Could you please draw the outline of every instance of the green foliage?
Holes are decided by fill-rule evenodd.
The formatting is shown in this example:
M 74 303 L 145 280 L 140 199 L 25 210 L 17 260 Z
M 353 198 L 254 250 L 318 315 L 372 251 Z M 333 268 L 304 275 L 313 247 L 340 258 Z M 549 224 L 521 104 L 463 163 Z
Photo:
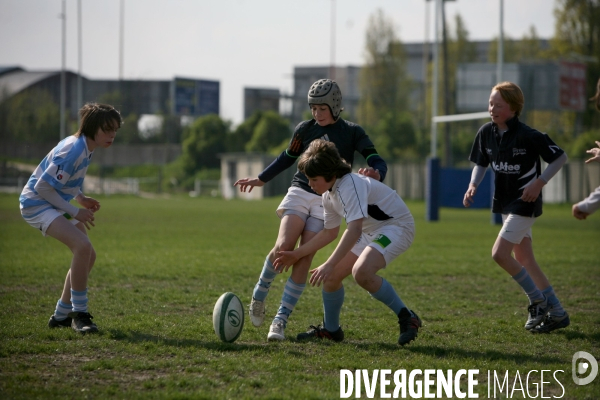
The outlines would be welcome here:
M 118 131 L 118 139 L 119 143 L 128 144 L 132 144 L 141 143 L 144 141 L 140 136 L 138 126 L 138 116 L 132 113 L 125 117 L 122 116 L 123 120 L 123 123 Z
M 257 111 L 253 114 L 236 128 L 234 132 L 228 137 L 226 145 L 228 152 L 241 152 L 245 151 L 246 146 L 251 140 L 256 127 L 263 117 L 263 111 Z
M 221 165 L 217 154 L 226 152 L 225 139 L 229 134 L 230 130 L 230 123 L 223 120 L 216 114 L 211 114 L 197 119 L 189 126 L 184 131 L 184 139 L 182 145 L 183 151 L 182 156 L 183 169 L 187 176 L 193 176 L 200 168 L 217 168 Z
M 358 121 L 365 129 L 384 158 L 412 155 L 417 153 L 415 128 L 412 117 L 408 112 L 412 83 L 406 71 L 407 58 L 402 44 L 397 37 L 393 22 L 383 14 L 382 9 L 370 17 L 366 37 L 366 63 L 360 74 L 360 83 L 361 97 L 357 113 Z
M 596 84 L 600 76 L 600 0 L 556 0 L 554 14 L 556 18 L 555 33 L 551 43 L 551 53 L 555 58 L 571 60 L 584 60 L 586 64 L 587 88 L 587 98 L 592 97 L 596 90 Z M 582 130 L 600 129 L 600 118 L 598 118 L 597 112 L 593 107 L 589 107 L 582 115 Z
M 600 130 L 592 130 L 583 133 L 576 138 L 566 149 L 569 158 L 576 159 L 586 159 L 591 158 L 591 154 L 585 152 L 588 150 L 597 147 L 595 143 L 596 141 L 600 141 Z
M 288 121 L 280 116 L 277 112 L 271 111 L 267 111 L 262 114 L 260 119 L 255 126 L 251 140 L 246 144 L 245 148 L 247 152 L 264 152 L 274 154 L 280 152 L 281 146 L 287 144 L 291 135 L 290 129 Z
M 510 385 L 518 369 L 524 386 L 527 371 L 538 370 L 529 377 L 540 383 L 540 370 L 565 371 L 558 374 L 566 399 L 595 399 L 600 393 L 598 378 L 591 385 L 576 386 L 571 379 L 573 353 L 580 351 L 600 355 L 600 313 L 597 296 L 600 286 L 597 238 L 600 220 L 595 214 L 582 222 L 571 217 L 569 205 L 546 205 L 544 214 L 535 224 L 536 257 L 571 317 L 571 327 L 546 335 L 533 335 L 522 329 L 527 316 L 527 301 L 518 285 L 490 259 L 490 250 L 500 227 L 489 225 L 489 210 L 442 209 L 440 222 L 425 223 L 423 202 L 407 202 L 415 217 L 417 235 L 411 248 L 380 272 L 396 289 L 404 301 L 420 315 L 424 323 L 415 342 L 403 347 L 397 346 L 398 326 L 394 314 L 348 278 L 344 281 L 346 295 L 340 320 L 347 337 L 341 344 L 327 341 L 296 342 L 295 335 L 322 320 L 322 289 L 307 286 L 287 325 L 285 342 L 267 343 L 269 318 L 261 328 L 254 328 L 247 317 L 241 337 L 233 344 L 220 343 L 212 328 L 212 309 L 220 294 L 232 291 L 247 305 L 266 256 L 276 237 L 280 220 L 272 213 L 281 200 L 249 201 L 180 197 L 153 199 L 119 196 L 102 197 L 95 227 L 88 233 L 98 256 L 89 281 L 90 310 L 101 332 L 94 335 L 80 335 L 69 329 L 48 329 L 46 325 L 62 289 L 72 253 L 54 239 L 44 238 L 21 219 L 16 195 L 0 195 L 0 293 L 2 297 L 0 363 L 0 390 L 3 399 L 59 399 L 81 397 L 104 399 L 339 399 L 340 369 L 384 369 L 413 371 L 417 369 L 479 369 L 477 392 L 480 398 L 487 398 L 487 371 L 510 372 Z M 275 315 L 289 272 L 276 276 L 267 299 L 268 318 Z M 563 391 L 549 373 L 545 376 L 545 398 L 561 397 Z M 324 262 L 333 249 L 333 245 L 316 253 L 313 268 Z M 515 395 L 500 398 L 522 398 L 519 389 Z M 536 391 L 530 379 L 529 390 Z
M 417 143 L 417 136 L 410 112 L 389 112 L 383 115 L 375 127 L 370 131 L 375 139 L 374 143 L 380 155 L 386 160 L 399 159 L 415 158 L 416 154 L 415 151 Z
M 406 64 L 407 58 L 402 44 L 397 37 L 393 22 L 390 18 L 386 17 L 380 8 L 376 13 L 369 18 L 369 23 L 366 34 L 366 62 L 360 73 L 360 86 L 361 94 L 358 112 L 359 123 L 367 127 L 376 126 L 380 118 L 389 112 L 395 112 L 399 110 L 407 110 L 411 88 L 411 81 L 406 71 Z
M 60 137 L 60 111 L 58 105 L 47 90 L 37 89 L 39 90 L 26 90 L 4 101 L 0 102 L 0 140 L 8 142 L 38 143 L 53 142 L 57 141 Z

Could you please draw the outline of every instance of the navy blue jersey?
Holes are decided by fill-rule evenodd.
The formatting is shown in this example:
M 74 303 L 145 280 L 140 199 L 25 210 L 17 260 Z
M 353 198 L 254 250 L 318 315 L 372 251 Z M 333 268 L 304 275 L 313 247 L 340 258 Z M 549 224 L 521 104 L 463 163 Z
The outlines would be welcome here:
M 495 190 L 492 211 L 496 213 L 513 214 L 529 217 L 539 217 L 542 213 L 542 192 L 535 202 L 525 202 L 521 200 L 524 188 L 538 178 L 541 173 L 541 159 L 548 163 L 553 162 L 565 152 L 546 135 L 524 124 L 515 117 L 507 121 L 508 129 L 501 137 L 497 125 L 491 122 L 484 125 L 479 129 L 472 148 L 469 160 L 483 167 L 491 165 L 495 175 Z
M 267 182 L 279 173 L 294 164 L 299 157 L 308 147 L 313 140 L 322 139 L 334 143 L 342 158 L 352 166 L 354 159 L 354 153 L 359 152 L 367 161 L 368 165 L 379 171 L 382 181 L 387 171 L 387 166 L 383 159 L 378 155 L 373 144 L 363 128 L 356 124 L 339 118 L 334 124 L 323 126 L 318 125 L 314 119 L 301 122 L 296 128 L 287 149 L 279 155 L 277 159 L 264 170 L 259 176 L 260 181 Z M 292 186 L 299 187 L 309 192 L 314 193 L 308 184 L 308 178 L 298 170 L 292 181 Z

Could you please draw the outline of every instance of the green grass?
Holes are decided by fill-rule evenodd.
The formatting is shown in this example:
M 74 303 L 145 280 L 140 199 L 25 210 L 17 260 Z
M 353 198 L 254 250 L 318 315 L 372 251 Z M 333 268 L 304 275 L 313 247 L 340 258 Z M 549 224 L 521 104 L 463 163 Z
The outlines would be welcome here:
M 511 388 L 518 370 L 524 384 L 529 370 L 564 370 L 556 374 L 561 387 L 551 375 L 545 375 L 544 396 L 573 399 L 600 398 L 600 377 L 587 386 L 575 386 L 571 377 L 572 354 L 583 350 L 600 358 L 600 216 L 595 215 L 582 222 L 572 218 L 569 205 L 548 205 L 534 227 L 534 246 L 538 260 L 571 316 L 571 327 L 548 335 L 532 335 L 524 330 L 527 300 L 516 283 L 491 260 L 490 253 L 499 227 L 491 225 L 488 211 L 442 209 L 439 223 L 424 222 L 424 203 L 408 202 L 418 224 L 414 246 L 382 272 L 409 306 L 417 311 L 425 323 L 416 342 L 404 347 L 397 346 L 398 324 L 392 313 L 349 279 L 345 280 L 346 297 L 341 320 L 347 339 L 341 343 L 322 342 L 296 343 L 294 336 L 322 319 L 321 289 L 307 287 L 285 331 L 289 339 L 281 343 L 266 343 L 269 320 L 260 328 L 254 328 L 247 318 L 242 336 L 233 344 L 220 343 L 212 328 L 212 309 L 220 294 L 230 290 L 248 304 L 262 264 L 277 235 L 278 219 L 274 212 L 279 199 L 250 202 L 200 198 L 143 199 L 117 196 L 101 198 L 102 207 L 90 236 L 98 255 L 89 283 L 90 308 L 101 333 L 84 337 L 69 329 L 51 330 L 45 326 L 56 304 L 70 260 L 69 250 L 51 238 L 44 238 L 20 218 L 17 195 L 0 195 L 0 399 L 34 398 L 221 399 L 328 399 L 340 397 L 340 369 L 442 370 L 479 369 L 477 393 L 487 399 L 487 372 L 509 373 Z M 288 273 L 276 278 L 266 304 L 268 317 L 275 314 Z M 331 252 L 332 246 L 317 253 L 313 266 L 319 265 Z M 540 374 L 532 374 L 529 386 L 531 396 L 540 381 Z M 512 397 L 524 397 L 518 386 Z

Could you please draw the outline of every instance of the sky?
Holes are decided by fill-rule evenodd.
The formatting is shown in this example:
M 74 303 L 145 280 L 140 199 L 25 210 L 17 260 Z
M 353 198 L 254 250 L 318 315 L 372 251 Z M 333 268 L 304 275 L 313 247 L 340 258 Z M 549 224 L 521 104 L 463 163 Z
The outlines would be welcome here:
M 393 23 L 399 40 L 406 43 L 423 42 L 426 38 L 433 39 L 433 1 L 420 0 L 124 0 L 123 59 L 119 53 L 121 0 L 81 0 L 81 74 L 89 79 L 118 79 L 122 60 L 123 79 L 164 80 L 180 77 L 220 81 L 221 96 L 220 103 L 221 117 L 237 125 L 243 120 L 243 91 L 245 87 L 275 88 L 290 94 L 293 87 L 293 70 L 295 66 L 328 66 L 332 61 L 338 66 L 361 66 L 364 61 L 364 39 L 369 20 L 380 8 Z M 62 63 L 62 0 L 0 0 L 0 67 L 19 66 L 29 71 L 60 70 Z M 534 26 L 540 38 L 551 38 L 554 32 L 553 0 L 503 0 L 505 37 L 520 38 Z M 500 0 L 455 0 L 446 2 L 447 19 L 451 28 L 456 14 L 460 14 L 469 33 L 469 40 L 491 40 L 499 35 Z M 66 0 L 66 69 L 79 72 L 78 33 L 78 0 Z

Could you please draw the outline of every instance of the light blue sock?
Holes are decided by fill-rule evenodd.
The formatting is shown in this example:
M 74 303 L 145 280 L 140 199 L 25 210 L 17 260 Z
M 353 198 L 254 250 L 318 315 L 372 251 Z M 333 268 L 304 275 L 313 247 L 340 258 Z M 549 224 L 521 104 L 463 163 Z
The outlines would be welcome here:
M 324 327 L 330 332 L 334 332 L 338 330 L 340 326 L 339 322 L 341 310 L 344 301 L 345 291 L 343 285 L 340 289 L 334 292 L 327 292 L 323 290 L 322 293 L 324 312 Z
M 289 277 L 286 283 L 282 297 L 280 306 L 277 314 L 275 318 L 284 322 L 284 326 L 287 326 L 287 321 L 290 315 L 294 309 L 306 285 L 304 284 L 298 284 L 293 281 L 291 277 Z
M 544 296 L 540 290 L 537 287 L 528 273 L 526 269 L 523 266 L 521 271 L 512 277 L 523 289 L 527 295 L 531 305 L 535 302 L 542 301 L 544 300 Z
M 76 291 L 71 288 L 71 292 L 72 312 L 86 312 L 88 311 L 87 307 L 88 303 L 87 293 L 88 289 L 87 288 L 83 291 Z
M 390 308 L 397 316 L 399 314 L 401 309 L 406 307 L 406 306 L 398 295 L 390 283 L 386 280 L 382 278 L 382 284 L 379 290 L 374 293 L 370 293 L 372 297 L 380 301 Z
M 277 273 L 268 258 L 266 258 L 261 274 L 253 292 L 253 299 L 260 301 L 264 301 L 268 294 L 269 289 Z
M 65 320 L 68 316 L 68 315 L 72 310 L 72 305 L 70 304 L 63 303 L 61 299 L 59 299 L 57 303 L 56 308 L 54 314 L 55 320 L 60 321 L 61 321 Z
M 549 311 L 552 316 L 562 316 L 565 312 L 561 304 L 554 291 L 552 286 L 550 286 L 542 291 L 542 292 L 546 297 L 548 301 L 548 304 L 550 307 Z

